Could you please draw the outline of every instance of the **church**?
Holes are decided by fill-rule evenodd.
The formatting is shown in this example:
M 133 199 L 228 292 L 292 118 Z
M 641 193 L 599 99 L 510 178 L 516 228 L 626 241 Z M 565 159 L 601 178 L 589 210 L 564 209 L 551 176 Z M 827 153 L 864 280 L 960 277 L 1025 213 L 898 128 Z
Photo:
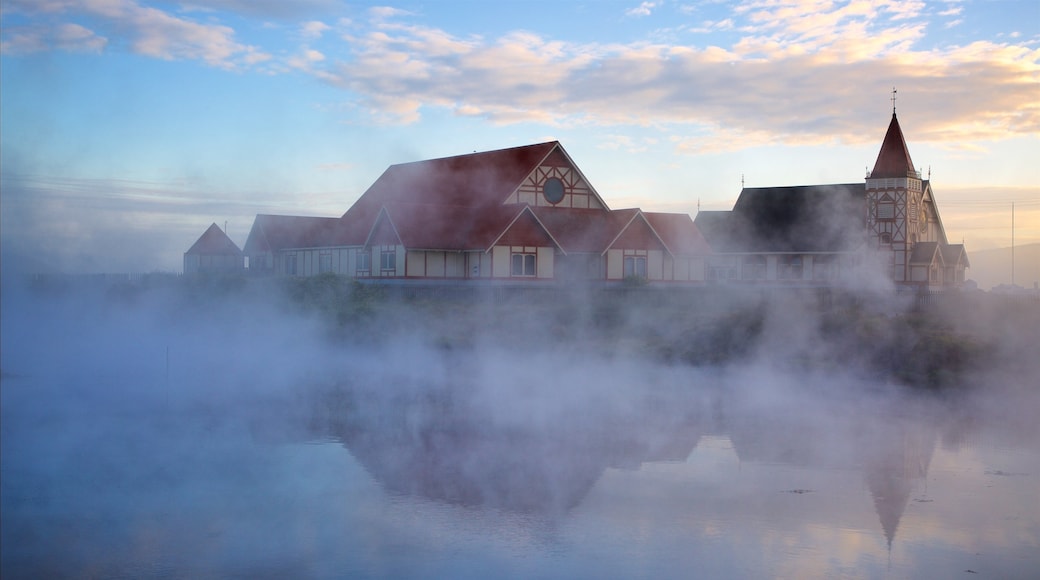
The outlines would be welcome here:
M 700 211 L 694 221 L 713 250 L 706 276 L 708 280 L 771 285 L 825 285 L 882 272 L 897 285 L 929 289 L 945 289 L 963 284 L 969 262 L 963 244 L 949 244 L 930 183 L 914 167 L 894 108 L 892 117 L 874 166 L 863 182 L 836 184 L 776 187 L 743 188 L 731 211 Z
M 866 283 L 862 276 L 886 276 L 898 285 L 941 290 L 962 284 L 969 263 L 963 245 L 948 243 L 930 182 L 915 169 L 894 110 L 876 162 L 863 183 L 743 188 L 731 211 L 699 211 L 695 220 L 686 214 L 651 212 L 635 208 L 612 210 L 557 141 L 394 165 L 389 167 L 341 217 L 257 215 L 242 251 L 250 274 L 309 276 L 325 273 L 387 281 L 454 281 L 527 284 L 632 281 L 656 283 L 731 284 L 798 287 Z M 196 271 L 199 241 L 186 255 L 185 272 Z M 212 226 L 202 238 L 217 238 Z M 234 270 L 239 262 L 227 257 L 227 265 Z

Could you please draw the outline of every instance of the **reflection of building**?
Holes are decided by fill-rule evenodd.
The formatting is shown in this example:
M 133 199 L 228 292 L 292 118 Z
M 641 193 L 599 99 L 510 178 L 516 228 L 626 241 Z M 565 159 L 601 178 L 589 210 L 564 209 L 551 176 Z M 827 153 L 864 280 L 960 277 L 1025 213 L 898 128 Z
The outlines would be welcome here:
M 744 188 L 731 211 L 707 211 L 698 213 L 695 222 L 715 252 L 708 266 L 707 279 L 776 284 L 823 284 L 848 276 L 849 271 L 859 267 L 864 256 L 873 253 L 894 282 L 935 288 L 963 283 L 968 261 L 963 245 L 948 243 L 929 180 L 914 168 L 898 121 L 894 112 L 874 167 L 863 183 L 754 188 Z
M 893 419 L 887 426 L 867 425 L 861 423 L 810 418 L 779 413 L 761 413 L 742 409 L 736 412 L 729 430 L 729 436 L 739 460 L 767 463 L 779 463 L 817 468 L 840 469 L 862 469 L 889 549 L 915 486 L 926 478 L 936 441 L 936 432 L 933 427 L 916 423 L 908 419 Z
M 185 274 L 198 273 L 234 273 L 243 271 L 243 253 L 238 247 L 214 222 L 184 254 L 183 263 L 183 270 Z
M 470 407 L 466 393 L 462 390 L 411 397 L 402 397 L 352 393 L 345 396 L 342 408 L 320 409 L 317 414 L 334 417 L 325 433 L 339 440 L 386 491 L 460 505 L 488 507 L 513 511 L 555 514 L 572 509 L 583 500 L 607 468 L 636 468 L 646 461 L 683 460 L 691 453 L 702 433 L 693 404 L 685 399 L 687 406 L 679 409 L 674 406 L 661 408 L 641 399 L 632 403 L 631 413 L 619 417 L 612 409 L 601 412 L 586 406 L 581 414 L 561 412 L 561 416 L 573 417 L 573 421 L 548 426 L 539 421 L 514 416 L 502 426 Z M 552 400 L 541 404 L 553 406 Z

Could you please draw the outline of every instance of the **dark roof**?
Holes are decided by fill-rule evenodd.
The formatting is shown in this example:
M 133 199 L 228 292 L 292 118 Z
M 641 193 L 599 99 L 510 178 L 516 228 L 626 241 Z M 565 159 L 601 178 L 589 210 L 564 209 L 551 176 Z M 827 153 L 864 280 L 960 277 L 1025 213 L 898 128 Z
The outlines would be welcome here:
M 732 211 L 701 210 L 695 215 L 694 223 L 713 251 L 736 251 L 731 247 L 732 238 L 730 232 L 734 226 L 730 222 L 737 220 Z
M 919 242 L 913 245 L 909 262 L 912 264 L 932 264 L 938 252 L 941 262 L 942 255 L 939 251 L 939 244 L 936 242 Z
M 958 262 L 962 262 L 966 268 L 970 266 L 965 248 L 963 244 L 942 244 L 940 247 L 944 262 L 948 264 L 955 264 Z
M 872 172 L 869 178 L 904 178 L 910 176 L 916 176 L 916 171 L 908 151 L 907 146 L 896 116 L 894 112 Z
M 213 223 L 188 250 L 185 254 L 214 255 L 228 255 L 241 256 L 242 252 L 237 246 L 216 223 Z
M 696 223 L 714 251 L 729 252 L 835 252 L 852 250 L 861 244 L 866 216 L 865 186 L 861 183 L 846 184 L 753 188 L 744 188 L 731 212 L 699 212 Z M 717 214 L 728 213 L 725 217 Z
M 258 214 L 255 220 L 245 245 L 244 252 L 248 254 L 297 248 L 327 247 L 336 245 L 336 239 L 340 236 L 341 218 L 298 216 L 288 216 L 264 214 Z

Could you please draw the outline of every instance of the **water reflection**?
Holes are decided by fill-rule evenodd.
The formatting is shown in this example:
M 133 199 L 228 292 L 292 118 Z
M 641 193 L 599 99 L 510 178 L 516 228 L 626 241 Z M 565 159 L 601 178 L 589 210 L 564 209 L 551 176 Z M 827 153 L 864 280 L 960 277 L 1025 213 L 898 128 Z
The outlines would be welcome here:
M 819 486 L 833 485 L 829 472 L 858 472 L 877 516 L 877 528 L 890 552 L 902 518 L 912 497 L 924 488 L 941 427 L 938 418 L 920 405 L 907 407 L 907 402 L 857 400 L 808 394 L 780 401 L 741 396 L 739 389 L 704 387 L 659 389 L 627 399 L 623 412 L 613 405 L 607 413 L 591 404 L 562 422 L 550 425 L 514 419 L 500 425 L 474 406 L 471 392 L 456 387 L 392 397 L 374 389 L 338 387 L 318 399 L 309 420 L 309 437 L 331 437 L 341 442 L 386 492 L 460 505 L 559 515 L 578 507 L 608 469 L 637 470 L 646 463 L 687 463 L 703 438 L 729 441 L 740 464 L 785 465 L 816 471 Z M 813 485 L 774 490 L 794 494 L 820 493 Z
M 321 398 L 320 407 L 308 423 L 319 428 L 309 435 L 336 437 L 363 467 L 391 494 L 410 494 L 454 504 L 547 514 L 562 514 L 578 505 L 607 468 L 633 469 L 648 461 L 684 461 L 694 449 L 706 425 L 701 419 L 702 409 L 688 396 L 644 398 L 623 414 L 598 415 L 591 404 L 560 423 L 531 425 L 511 420 L 504 426 L 477 409 L 468 390 L 452 388 L 403 397 L 385 397 L 377 391 L 340 389 Z

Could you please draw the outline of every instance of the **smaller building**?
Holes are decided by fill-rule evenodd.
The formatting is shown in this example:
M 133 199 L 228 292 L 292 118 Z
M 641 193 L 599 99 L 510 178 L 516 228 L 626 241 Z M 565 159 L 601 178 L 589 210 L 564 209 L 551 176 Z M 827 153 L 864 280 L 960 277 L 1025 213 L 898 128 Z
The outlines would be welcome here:
M 775 187 L 743 188 L 732 211 L 699 212 L 694 222 L 713 250 L 706 277 L 710 281 L 734 281 L 772 285 L 801 285 L 826 286 L 843 279 L 850 283 L 853 272 L 872 262 L 896 285 L 936 290 L 959 286 L 965 280 L 965 269 L 970 266 L 964 245 L 948 243 L 930 181 L 915 170 L 900 126 L 894 111 L 874 167 L 863 182 Z
M 183 263 L 184 274 L 209 273 L 241 273 L 244 269 L 244 254 L 217 224 L 213 223 L 184 254 Z

